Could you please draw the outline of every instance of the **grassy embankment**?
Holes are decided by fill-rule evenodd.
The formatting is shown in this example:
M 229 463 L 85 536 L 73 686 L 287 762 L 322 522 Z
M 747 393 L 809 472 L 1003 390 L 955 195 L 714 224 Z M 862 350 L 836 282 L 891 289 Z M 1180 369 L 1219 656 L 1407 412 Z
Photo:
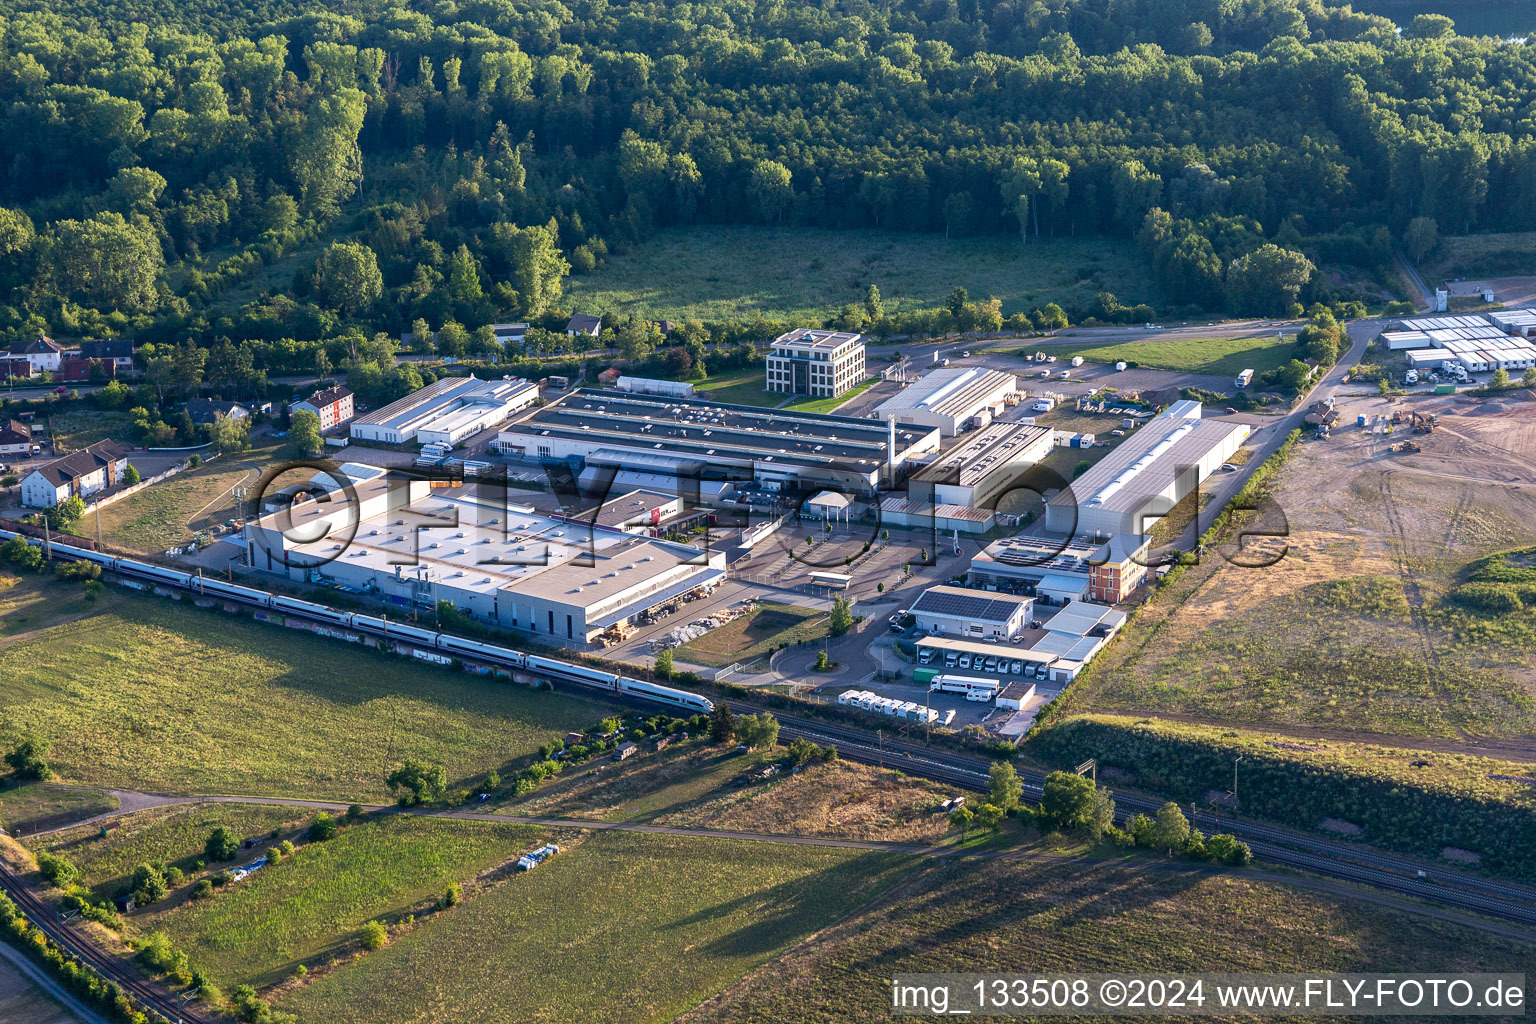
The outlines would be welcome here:
M 634 314 L 656 318 L 747 321 L 758 317 L 816 326 L 849 303 L 862 304 L 869 284 L 877 284 L 888 311 L 938 307 L 953 287 L 964 286 L 973 298 L 998 297 L 1005 315 L 1056 302 L 1066 307 L 1087 307 L 1099 291 L 1111 291 L 1127 304 L 1161 301 L 1144 260 L 1131 242 L 1091 238 L 1042 238 L 1023 244 L 1007 234 L 948 239 L 929 234 L 731 226 L 664 229 L 648 240 L 616 254 L 596 273 L 572 279 L 565 288 L 571 308 L 577 312 Z
M 638 1024 L 667 1021 L 779 954 L 806 935 L 839 919 L 894 883 L 911 864 L 908 858 L 890 854 L 628 833 L 593 834 L 528 875 L 519 876 L 438 917 L 343 970 L 320 979 L 278 1004 L 303 1019 L 346 1024 L 387 1020 L 474 1020 L 494 1024 L 539 1020 L 548 1024 Z
M 38 608 L 39 628 L 0 647 L 0 747 L 28 733 L 52 740 L 51 764 L 64 781 L 142 790 L 388 800 L 383 776 L 409 755 L 445 765 L 451 783 L 515 764 L 548 739 L 588 725 L 611 709 L 574 696 L 543 692 L 408 661 L 296 630 L 109 588 L 101 600 L 77 620 L 49 626 Z M 29 581 L 19 588 L 63 586 Z
M 890 976 L 918 972 L 1006 972 L 1011 975 L 1059 972 L 1121 972 L 1517 970 L 1536 953 L 1531 945 L 1489 936 L 1473 929 L 1413 916 L 1333 893 L 1313 893 L 1266 881 L 1209 872 L 1180 864 L 1150 865 L 1140 857 L 1125 863 L 1028 864 L 1004 860 L 939 866 L 919 885 L 908 885 L 890 901 L 868 909 L 756 973 L 708 1005 L 680 1018 L 680 1024 L 820 1024 L 827 1021 L 880 1019 L 890 1014 Z
M 1286 363 L 1295 356 L 1294 337 L 1277 341 L 1276 332 L 1270 331 L 1249 336 L 1208 338 L 1177 336 L 1111 344 L 1082 344 L 1072 341 L 1062 345 L 1051 345 L 1049 351 L 1061 358 L 1080 356 L 1090 362 L 1111 365 L 1119 361 L 1134 362 L 1143 367 L 1229 378 L 1233 378 L 1244 369 L 1254 369 L 1256 376 Z

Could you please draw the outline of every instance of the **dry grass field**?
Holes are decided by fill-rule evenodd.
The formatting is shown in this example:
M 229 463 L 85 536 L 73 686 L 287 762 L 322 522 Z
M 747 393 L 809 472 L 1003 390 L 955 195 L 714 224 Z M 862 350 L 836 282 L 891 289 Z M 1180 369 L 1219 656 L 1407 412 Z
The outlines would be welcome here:
M 723 787 L 656 817 L 658 823 L 683 826 L 914 843 L 937 843 L 951 832 L 946 817 L 936 811 L 938 803 L 953 793 L 936 784 L 873 767 L 840 761 L 807 766 L 798 774 L 780 776 L 765 784 L 742 787 Z
M 6 960 L 0 959 L 0 1021 L 16 1022 L 20 1024 L 79 1024 L 79 1019 L 61 1006 L 23 976 L 20 971 Z
M 973 297 L 997 296 L 1006 315 L 1055 301 L 1069 308 L 1086 307 L 1100 290 L 1114 292 L 1126 304 L 1163 301 L 1135 247 L 1118 240 L 1095 238 L 1038 238 L 1025 245 L 1004 234 L 948 239 L 935 235 L 869 231 L 710 225 L 668 228 L 610 257 L 598 272 L 570 279 L 565 290 L 573 311 L 703 320 L 749 320 L 760 314 L 769 319 L 818 323 L 847 303 L 862 304 L 869 283 L 879 285 L 887 312 L 936 307 L 954 286 L 964 286 Z
M 1168 866 L 1133 857 L 1124 861 L 1043 864 L 1005 860 L 953 863 L 935 868 L 885 901 L 825 931 L 679 1019 L 679 1024 L 814 1024 L 890 1017 L 889 977 L 899 973 L 997 971 L 1015 974 L 1062 972 L 1523 970 L 1536 950 L 1532 946 L 1364 903 L 1335 892 L 1314 893 L 1251 877 L 1216 874 L 1175 863 Z
M 676 654 L 679 658 L 698 664 L 716 666 L 748 661 L 761 656 L 780 644 L 789 644 L 818 639 L 826 633 L 826 614 L 818 610 L 773 602 L 763 602 L 754 610 L 679 647 Z
M 150 553 L 155 553 L 190 541 L 195 533 L 231 518 L 234 511 L 233 488 L 240 483 L 253 484 L 261 473 L 248 462 L 221 462 L 184 472 L 107 506 L 100 513 L 100 529 L 103 542 L 111 548 Z M 97 516 L 93 513 L 74 523 L 71 528 L 76 535 L 94 538 L 97 532 Z
M 469 1021 L 496 1024 L 662 1024 L 694 1006 L 800 941 L 867 903 L 910 869 L 911 859 L 891 854 L 632 833 L 592 834 L 530 873 L 518 875 L 403 935 L 383 949 L 300 989 L 277 1004 L 302 1020 L 344 1024 Z
M 845 761 L 807 765 L 798 773 L 783 773 L 763 781 L 750 776 L 780 756 L 781 750 L 743 752 L 694 740 L 658 752 L 647 749 L 622 763 L 604 756 L 561 775 L 525 796 L 505 799 L 493 807 L 508 814 L 640 822 L 702 828 L 904 842 L 938 842 L 949 832 L 945 817 L 934 812 L 939 801 L 954 794 L 926 781 Z
M 604 716 L 608 706 L 562 694 L 545 693 L 414 662 L 295 630 L 108 587 L 100 600 L 59 624 L 50 621 L 43 598 L 23 599 L 36 586 L 44 596 L 66 585 L 29 579 L 5 592 L 36 618 L 30 631 L 0 643 L 0 749 L 29 734 L 52 740 L 52 768 L 66 781 L 150 791 L 302 796 L 341 800 L 389 798 L 383 777 L 405 757 L 416 756 L 447 766 L 450 783 L 516 762 L 546 741 Z
M 1448 597 L 1471 562 L 1492 552 L 1536 544 L 1536 404 L 1470 398 L 1421 400 L 1418 409 L 1440 413 L 1443 426 L 1432 435 L 1414 438 L 1425 450 L 1418 454 L 1392 453 L 1387 448 L 1406 434 L 1379 438 L 1352 426 L 1357 411 L 1372 415 L 1400 408 L 1382 399 L 1355 399 L 1342 405 L 1345 423 L 1330 442 L 1306 441 L 1279 475 L 1274 495 L 1287 525 L 1287 536 L 1252 542 L 1244 548 L 1285 553 L 1277 563 L 1259 569 L 1229 563 L 1215 550 L 1146 608 L 1086 674 L 1072 700 L 1075 709 L 1157 712 L 1211 721 L 1461 740 L 1536 736 L 1536 663 L 1530 643 L 1536 612 L 1529 608 L 1497 620 L 1475 622 Z M 1252 559 L 1228 544 L 1223 550 L 1241 562 Z

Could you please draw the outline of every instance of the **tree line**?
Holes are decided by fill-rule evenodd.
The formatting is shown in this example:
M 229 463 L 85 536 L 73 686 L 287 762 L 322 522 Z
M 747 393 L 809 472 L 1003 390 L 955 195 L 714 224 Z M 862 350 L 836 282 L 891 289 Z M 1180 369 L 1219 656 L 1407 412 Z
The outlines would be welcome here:
M 847 0 L 811 8 L 754 0 L 737 6 L 481 1 L 419 9 L 400 0 L 364 0 L 344 12 L 266 0 L 234 4 L 72 1 L 40 12 L 0 3 L 0 118 L 8 143 L 0 183 L 0 330 L 134 334 L 156 342 L 335 338 L 357 323 L 398 336 L 419 321 L 469 334 L 498 318 L 563 314 L 563 282 L 671 224 L 752 223 L 1016 236 L 1023 247 L 1044 236 L 1109 235 L 1138 240 L 1155 274 L 1163 308 L 1268 313 L 1353 296 L 1318 267 L 1382 268 L 1397 243 L 1420 249 L 1434 233 L 1536 228 L 1536 141 L 1527 115 L 1536 87 L 1531 46 L 1458 36 L 1448 18 L 1419 16 L 1400 33 L 1387 19 L 1309 0 L 894 2 Z

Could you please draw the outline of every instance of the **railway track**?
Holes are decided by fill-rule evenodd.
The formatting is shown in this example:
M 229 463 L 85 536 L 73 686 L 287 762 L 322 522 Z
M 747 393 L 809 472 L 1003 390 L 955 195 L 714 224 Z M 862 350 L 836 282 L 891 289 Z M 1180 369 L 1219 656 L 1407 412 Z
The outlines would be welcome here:
M 1536 927 L 1536 889 L 1448 870 L 1354 844 L 1334 842 L 1297 831 L 1231 818 L 1218 826 L 1248 843 L 1255 856 L 1269 862 L 1526 925 Z M 732 712 L 774 714 L 780 723 L 780 736 L 789 741 L 799 736 L 820 743 L 831 743 L 849 760 L 891 768 L 970 791 L 986 791 L 990 758 L 928 747 L 902 740 L 871 737 L 866 730 L 790 715 L 745 701 L 731 701 Z M 60 921 L 12 872 L 0 865 L 0 884 L 10 891 L 22 911 L 55 942 L 168 1021 L 184 1024 L 214 1024 L 196 1011 L 177 1008 L 176 999 L 147 982 L 136 971 Z M 1137 813 L 1155 813 L 1164 800 L 1122 792 L 1116 796 L 1117 820 L 1122 823 Z M 1038 804 L 1045 778 L 1038 772 L 1020 772 L 1026 801 Z M 605 699 L 646 706 L 671 705 L 603 690 Z M 286 609 L 285 615 L 334 625 L 322 617 Z M 559 680 L 570 685 L 587 686 L 578 676 Z M 354 631 L 377 634 L 370 627 L 353 625 Z M 1193 823 L 1216 828 L 1215 819 Z M 176 586 L 165 581 L 155 581 L 158 586 Z
M 98 975 L 116 984 L 142 1007 L 171 1024 L 214 1024 L 213 1020 L 192 1007 L 180 1007 L 176 997 L 147 981 L 135 968 L 102 949 L 88 937 L 58 919 L 57 913 L 49 907 L 9 868 L 0 863 L 0 884 L 27 919 L 57 945 Z
M 1218 828 L 1248 843 L 1255 857 L 1280 865 L 1367 885 L 1536 927 L 1536 889 L 1515 883 L 1452 871 L 1359 845 L 1333 842 L 1289 829 L 1232 818 L 1198 817 L 1193 823 L 1207 829 Z M 990 760 L 956 752 L 935 750 L 898 740 L 871 743 L 868 735 L 853 729 L 776 713 L 781 725 L 780 735 L 788 739 L 799 737 L 822 743 L 832 743 L 849 760 L 899 769 L 906 773 L 973 791 L 987 790 Z M 1154 814 L 1165 801 L 1137 794 L 1116 792 L 1117 821 L 1122 824 L 1138 813 Z M 1045 778 L 1038 772 L 1020 771 L 1026 801 L 1038 804 Z M 771 710 L 743 702 L 731 702 L 732 709 L 750 713 Z

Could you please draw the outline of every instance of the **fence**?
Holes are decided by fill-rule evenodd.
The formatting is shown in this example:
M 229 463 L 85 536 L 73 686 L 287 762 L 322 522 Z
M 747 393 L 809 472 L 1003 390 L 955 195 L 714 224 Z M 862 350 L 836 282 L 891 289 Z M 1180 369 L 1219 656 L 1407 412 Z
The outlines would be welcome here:
M 106 495 L 87 505 L 82 517 L 100 509 L 104 508 L 145 488 L 169 478 L 188 468 L 189 463 L 178 463 L 161 472 L 149 477 L 143 477 L 139 482 Z

